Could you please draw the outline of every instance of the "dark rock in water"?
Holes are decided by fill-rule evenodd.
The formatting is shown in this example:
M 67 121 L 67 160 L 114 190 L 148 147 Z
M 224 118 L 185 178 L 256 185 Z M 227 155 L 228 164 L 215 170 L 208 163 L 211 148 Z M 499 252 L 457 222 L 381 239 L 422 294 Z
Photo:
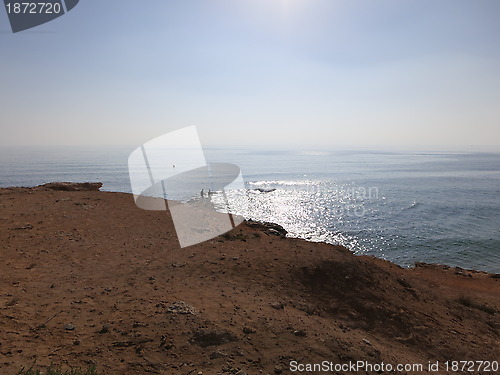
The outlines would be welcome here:
M 99 191 L 103 184 L 100 182 L 93 182 L 95 183 L 87 182 L 83 183 L 65 182 L 54 182 L 41 185 L 37 188 L 47 188 L 52 190 L 61 191 Z
M 204 329 L 194 332 L 194 333 L 190 341 L 192 343 L 194 343 L 202 347 L 214 346 L 218 346 L 227 343 L 237 341 L 237 337 L 230 332 L 225 330 Z
M 286 237 L 287 233 L 287 231 L 281 226 L 277 224 L 272 223 L 255 221 L 250 219 L 246 221 L 246 225 L 249 227 L 254 228 L 261 229 L 267 234 L 277 235 L 282 237 Z
M 257 188 L 252 190 L 258 191 L 262 193 L 269 193 L 274 191 L 277 189 L 273 188 L 266 189 L 264 188 Z

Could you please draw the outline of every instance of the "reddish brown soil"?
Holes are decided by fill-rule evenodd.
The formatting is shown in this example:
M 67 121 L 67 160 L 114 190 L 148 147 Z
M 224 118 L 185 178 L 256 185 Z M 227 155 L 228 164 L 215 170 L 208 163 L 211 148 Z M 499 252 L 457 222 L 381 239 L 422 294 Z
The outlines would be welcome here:
M 423 363 L 451 360 L 500 360 L 500 304 L 500 279 L 489 274 L 431 265 L 420 265 L 413 269 L 404 269 L 380 259 L 353 256 L 346 248 L 281 237 L 263 228 L 241 225 L 228 235 L 183 249 L 179 247 L 168 213 L 147 211 L 136 208 L 131 195 L 93 191 L 69 191 L 44 188 L 7 188 L 0 191 L 0 374 L 16 374 L 24 367 L 43 368 L 50 364 L 84 367 L 94 363 L 101 374 L 258 374 L 289 373 L 290 361 L 305 363 L 364 361 L 374 364 Z

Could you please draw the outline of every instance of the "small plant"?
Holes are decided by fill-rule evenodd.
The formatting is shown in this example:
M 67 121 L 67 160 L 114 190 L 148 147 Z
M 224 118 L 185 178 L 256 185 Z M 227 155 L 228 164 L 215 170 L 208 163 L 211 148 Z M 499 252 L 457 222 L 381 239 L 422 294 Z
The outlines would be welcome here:
M 232 232 L 228 232 L 222 235 L 223 238 L 227 240 L 234 241 L 238 240 L 242 241 L 246 241 L 248 239 L 248 235 L 247 235 L 241 231 L 237 233 Z
M 95 367 L 96 366 L 91 366 L 86 370 L 78 368 L 73 368 L 69 370 L 64 371 L 61 369 L 55 367 L 51 365 L 45 370 L 34 370 L 31 368 L 27 370 L 23 369 L 17 375 L 99 375 Z
M 476 309 L 487 313 L 492 315 L 497 313 L 498 311 L 492 307 L 484 304 L 480 304 L 473 301 L 468 297 L 464 296 L 460 296 L 457 300 L 459 303 L 467 307 Z

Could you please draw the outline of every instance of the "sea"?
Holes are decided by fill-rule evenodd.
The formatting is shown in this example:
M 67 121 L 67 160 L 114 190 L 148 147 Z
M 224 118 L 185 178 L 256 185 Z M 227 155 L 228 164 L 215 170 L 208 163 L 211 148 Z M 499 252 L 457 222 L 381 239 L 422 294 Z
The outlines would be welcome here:
M 417 262 L 434 263 L 496 273 L 500 273 L 500 154 L 483 152 L 451 152 L 383 151 L 332 149 L 279 150 L 207 148 L 204 152 L 207 162 L 236 164 L 240 169 L 245 188 L 227 192 L 232 212 L 251 219 L 278 223 L 287 230 L 289 236 L 312 241 L 344 245 L 357 255 L 371 255 L 385 259 L 404 267 L 412 267 Z M 101 190 L 131 193 L 128 166 L 128 157 L 135 147 L 0 147 L 0 187 L 21 186 L 34 186 L 53 181 L 71 181 L 76 182 L 99 181 L 104 184 Z

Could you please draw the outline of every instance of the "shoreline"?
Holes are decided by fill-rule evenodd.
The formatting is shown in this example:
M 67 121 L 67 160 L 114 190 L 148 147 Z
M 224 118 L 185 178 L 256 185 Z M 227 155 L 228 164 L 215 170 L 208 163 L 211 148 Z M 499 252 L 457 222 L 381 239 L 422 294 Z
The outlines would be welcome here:
M 394 264 L 400 267 L 408 269 L 413 269 L 419 267 L 434 267 L 434 266 L 445 269 L 454 269 L 458 272 L 481 273 L 492 275 L 500 275 L 500 272 L 492 272 L 480 269 L 471 268 L 463 266 L 455 266 L 444 263 L 436 263 L 419 261 L 415 261 L 413 265 L 400 265 L 389 259 L 382 258 L 372 254 L 356 254 L 355 251 L 350 249 L 340 244 L 337 244 L 324 241 L 311 241 L 305 238 L 300 237 L 288 236 L 288 232 L 278 223 L 262 221 L 250 218 L 251 219 L 244 219 L 245 222 L 253 222 L 260 223 L 273 227 L 277 227 L 278 231 L 282 233 L 286 232 L 285 235 L 287 238 L 300 239 L 310 243 L 321 243 L 336 246 L 344 247 L 350 251 L 354 256 L 372 256 L 378 259 L 381 259 Z M 57 191 L 97 191 L 109 193 L 115 193 L 133 195 L 133 193 L 121 191 L 105 190 L 101 190 L 104 184 L 100 182 L 50 182 L 41 185 L 31 186 L 22 186 L 0 187 L 0 190 L 5 189 L 51 189 Z

